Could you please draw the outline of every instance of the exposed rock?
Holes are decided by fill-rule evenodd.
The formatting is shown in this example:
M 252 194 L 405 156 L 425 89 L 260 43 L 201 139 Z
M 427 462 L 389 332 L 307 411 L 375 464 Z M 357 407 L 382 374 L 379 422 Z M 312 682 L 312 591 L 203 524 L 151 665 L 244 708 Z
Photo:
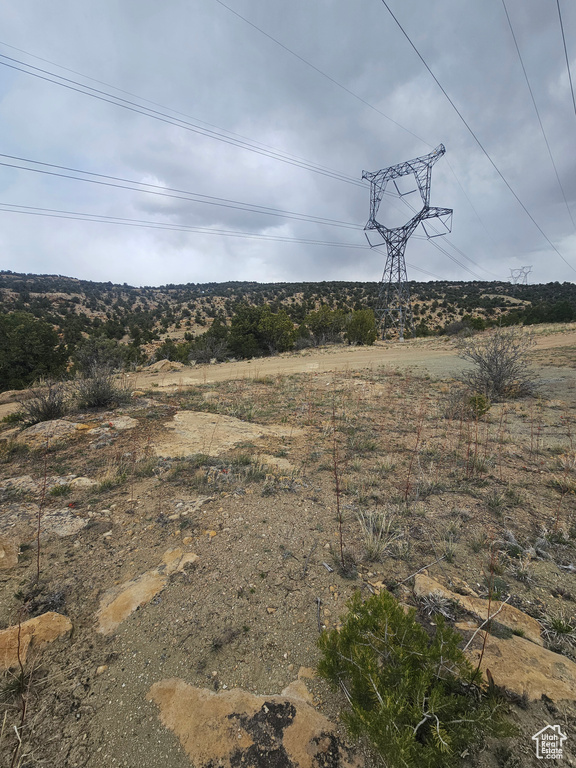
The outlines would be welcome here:
M 17 532 L 21 541 L 26 541 L 32 535 L 32 527 L 37 518 L 39 506 L 33 503 L 26 503 L 14 502 L 2 504 L 2 513 L 0 516 L 0 533 L 4 534 Z
M 415 578 L 414 593 L 417 597 L 436 594 L 456 602 L 466 611 L 470 613 L 483 623 L 488 617 L 488 600 L 467 595 L 463 595 L 453 592 L 434 579 L 424 574 L 417 574 Z M 492 600 L 490 606 L 490 615 L 493 616 L 497 613 L 495 620 L 504 625 L 514 632 L 521 632 L 525 638 L 538 645 L 543 645 L 540 624 L 533 618 L 514 607 L 496 600 Z
M 58 613 L 48 612 L 34 618 L 21 623 L 20 628 L 16 624 L 0 632 L 0 669 L 5 670 L 19 666 L 18 655 L 23 665 L 25 663 L 28 651 L 31 646 L 36 648 L 48 643 L 69 632 L 72 628 L 72 624 L 69 618 Z
M 414 578 L 414 593 L 416 597 L 422 597 L 434 594 L 449 599 L 454 599 L 454 593 L 449 589 L 436 580 L 423 573 L 418 573 Z
M 83 489 L 92 487 L 98 484 L 97 481 L 90 478 L 81 476 L 75 478 L 70 481 L 70 486 L 74 489 Z
M 481 666 L 482 671 L 489 669 L 495 683 L 520 695 L 526 694 L 531 700 L 537 700 L 544 694 L 554 701 L 566 699 L 576 701 L 576 664 L 566 657 L 543 648 L 524 638 L 516 636 L 504 640 L 488 635 Z M 474 641 L 474 647 L 467 652 L 473 665 L 477 667 L 484 635 L 480 631 Z
M 0 535 L 0 570 L 5 570 L 13 567 L 18 564 L 19 545 L 14 539 Z
M 148 603 L 165 588 L 169 577 L 174 573 L 184 571 L 187 565 L 194 563 L 198 558 L 197 554 L 191 552 L 185 553 L 179 547 L 165 552 L 162 563 L 156 568 L 107 592 L 101 600 L 99 609 L 97 613 L 97 631 L 102 634 L 111 634 L 119 625 L 123 621 L 138 608 Z
M 23 390 L 6 390 L 0 394 L 0 404 L 10 403 L 22 398 L 23 394 Z
M 0 404 L 0 419 L 4 419 L 5 417 L 20 411 L 20 404 L 15 402 Z M 6 434 L 4 432 L 3 436 Z
M 165 552 L 163 556 L 162 563 L 159 567 L 158 570 L 170 575 L 174 573 L 184 571 L 187 565 L 194 563 L 199 559 L 197 554 L 190 552 L 184 553 L 181 548 L 174 548 Z
M 493 600 L 490 607 L 490 615 L 493 616 L 501 608 L 494 620 L 504 625 L 514 632 L 521 632 L 526 639 L 538 645 L 543 645 L 541 634 L 541 627 L 538 621 L 513 606 Z M 473 615 L 481 622 L 485 621 L 488 617 L 488 600 L 466 596 L 455 595 L 459 603 L 464 609 Z
M 160 372 L 175 371 L 182 370 L 185 366 L 181 363 L 172 361 L 166 360 L 160 360 L 149 366 L 144 369 L 147 372 Z
M 208 768 L 212 766 L 227 768 L 243 765 L 259 768 L 278 766 L 285 768 L 317 768 L 321 766 L 333 766 L 339 768 L 362 768 L 363 760 L 356 752 L 345 744 L 330 721 L 318 712 L 299 694 L 299 690 L 289 687 L 282 695 L 256 696 L 239 689 L 215 693 L 206 689 L 195 688 L 178 679 L 167 679 L 154 684 L 147 697 L 159 706 L 161 721 L 177 735 L 195 768 Z
M 98 624 L 97 631 L 102 634 L 110 634 L 118 627 L 120 623 L 138 608 L 151 600 L 164 589 L 167 581 L 167 575 L 155 571 L 151 571 L 129 582 L 124 583 L 119 589 L 107 594 L 103 599 L 97 615 Z
M 76 423 L 60 419 L 37 423 L 27 428 L 20 433 L 17 439 L 30 447 L 37 448 L 45 447 L 47 443 L 49 444 L 69 437 L 76 432 L 77 427 Z
M 12 478 L 8 478 L 0 482 L 0 491 L 15 491 L 23 493 L 35 493 L 38 489 L 38 483 L 29 475 L 20 476 Z
M 61 537 L 67 537 L 75 534 L 87 526 L 89 520 L 76 514 L 71 508 L 65 507 L 58 510 L 54 510 L 44 511 L 41 516 L 41 533 L 55 535 Z
M 259 461 L 268 466 L 273 467 L 288 473 L 294 472 L 295 468 L 293 464 L 285 458 L 281 457 L 277 457 L 266 454 L 261 454 L 257 457 Z
M 124 415 L 120 416 L 116 416 L 106 421 L 104 425 L 116 430 L 120 431 L 127 430 L 135 428 L 138 424 L 137 420 L 131 417 Z
M 453 589 L 453 591 L 461 595 L 465 595 L 473 597 L 479 597 L 478 593 L 474 590 L 463 580 L 457 577 L 453 577 L 450 579 Z
M 243 421 L 237 418 L 201 412 L 183 411 L 175 414 L 173 422 L 166 424 L 168 433 L 159 437 L 155 446 L 156 455 L 165 457 L 189 455 L 199 453 L 216 456 L 239 443 L 263 437 L 276 437 L 293 436 L 302 432 L 295 428 L 279 426 L 265 426 Z

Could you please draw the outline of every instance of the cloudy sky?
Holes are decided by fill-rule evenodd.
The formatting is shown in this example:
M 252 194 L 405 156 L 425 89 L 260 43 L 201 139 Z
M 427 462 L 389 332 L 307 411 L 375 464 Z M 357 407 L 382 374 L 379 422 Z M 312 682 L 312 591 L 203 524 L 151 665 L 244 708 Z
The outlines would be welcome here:
M 454 209 L 452 234 L 429 241 L 417 231 L 405 250 L 409 279 L 508 279 L 511 269 L 532 265 L 531 282 L 576 279 L 576 110 L 569 72 L 576 88 L 576 4 L 569 0 L 411 0 L 410 4 L 396 0 L 184 0 L 21 0 L 0 5 L 0 267 L 14 271 L 57 274 L 136 285 L 237 280 L 277 281 L 380 280 L 386 249 L 370 250 L 363 231 L 369 212 L 369 186 L 361 180 L 363 170 L 374 171 L 426 154 L 442 142 L 447 152 L 433 169 L 431 205 Z M 379 216 L 391 228 L 407 222 L 421 202 L 410 193 L 399 201 L 387 195 Z

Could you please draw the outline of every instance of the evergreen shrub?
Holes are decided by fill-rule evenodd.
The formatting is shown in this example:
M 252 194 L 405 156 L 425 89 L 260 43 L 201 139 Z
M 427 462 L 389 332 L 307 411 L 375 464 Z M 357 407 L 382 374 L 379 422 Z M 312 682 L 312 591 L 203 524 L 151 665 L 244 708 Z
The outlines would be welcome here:
M 388 768 L 445 768 L 458 764 L 462 753 L 469 753 L 475 744 L 488 735 L 511 735 L 513 729 L 503 716 L 503 702 L 493 685 L 486 690 L 481 686 L 481 673 L 474 669 L 459 647 L 462 637 L 446 623 L 442 615 L 435 616 L 435 629 L 430 635 L 415 619 L 415 609 L 406 612 L 391 594 L 384 591 L 363 602 L 358 592 L 348 603 L 348 610 L 340 630 L 325 631 L 317 642 L 323 655 L 318 668 L 319 674 L 334 687 L 343 689 L 350 707 L 342 716 L 352 735 L 367 737 Z

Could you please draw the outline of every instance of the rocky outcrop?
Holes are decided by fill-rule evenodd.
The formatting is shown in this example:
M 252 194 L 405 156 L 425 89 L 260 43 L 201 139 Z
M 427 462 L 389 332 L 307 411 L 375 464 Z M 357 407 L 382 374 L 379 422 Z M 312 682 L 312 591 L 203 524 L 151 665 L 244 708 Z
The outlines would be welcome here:
M 156 568 L 107 592 L 102 599 L 97 616 L 97 631 L 102 634 L 109 635 L 131 614 L 140 607 L 148 603 L 165 588 L 169 577 L 174 573 L 184 571 L 188 565 L 193 564 L 199 557 L 193 552 L 184 553 L 182 549 L 177 548 L 168 551 L 164 554 L 162 563 Z
M 53 612 L 48 612 L 17 625 L 13 625 L 0 632 L 0 669 L 4 670 L 13 668 L 25 663 L 30 647 L 38 648 L 45 644 L 53 641 L 69 632 L 72 628 L 72 623 L 69 618 L 61 614 Z
M 11 568 L 18 564 L 19 546 L 17 541 L 12 538 L 5 536 L 0 536 L 0 570 L 6 570 Z
M 364 763 L 359 754 L 345 744 L 332 723 L 309 704 L 299 688 L 289 686 L 281 695 L 257 696 L 240 689 L 215 693 L 207 689 L 195 688 L 178 679 L 166 679 L 153 685 L 147 697 L 159 706 L 161 722 L 176 734 L 195 768 L 234 768 L 245 765 L 254 768 L 270 768 L 275 765 L 284 768 L 361 768 Z
M 439 582 L 423 573 L 415 577 L 414 593 L 418 597 L 437 595 L 454 601 L 475 617 L 476 621 L 457 622 L 456 627 L 467 634 L 472 644 L 465 650 L 474 667 L 480 663 L 480 669 L 487 675 L 488 670 L 496 684 L 521 696 L 525 695 L 534 701 L 544 695 L 555 701 L 566 699 L 576 701 L 576 664 L 564 656 L 544 648 L 539 622 L 516 608 L 500 601 L 490 601 L 490 614 L 494 621 L 509 628 L 515 634 L 505 640 L 477 628 L 488 619 L 488 601 L 482 598 L 454 593 Z
M 277 425 L 267 426 L 243 421 L 237 418 L 201 412 L 185 411 L 175 414 L 173 421 L 166 424 L 167 432 L 155 441 L 155 452 L 160 457 L 173 457 L 201 453 L 212 456 L 216 456 L 240 443 L 264 437 L 286 437 L 300 434 L 301 430 Z
M 492 600 L 489 606 L 488 600 L 468 595 L 463 595 L 453 592 L 434 579 L 424 574 L 415 575 L 414 593 L 417 597 L 421 597 L 436 594 L 456 602 L 467 612 L 471 614 L 480 622 L 484 622 L 488 617 L 489 607 L 491 616 L 497 615 L 495 620 L 534 643 L 543 645 L 541 634 L 541 627 L 538 621 L 516 608 L 500 601 Z
M 78 424 L 62 419 L 57 419 L 38 423 L 23 430 L 18 436 L 18 442 L 22 442 L 32 448 L 42 448 L 53 443 L 70 437 L 76 433 Z
M 565 700 L 576 700 L 576 664 L 566 657 L 541 647 L 522 637 L 514 636 L 508 639 L 500 639 L 488 634 L 480 669 L 485 672 L 489 669 L 495 684 L 521 695 L 527 695 L 529 699 L 536 700 L 545 695 L 554 701 Z M 468 655 L 473 665 L 478 666 L 484 634 L 479 632 L 474 641 L 474 648 L 468 650 Z
M 156 362 L 145 368 L 145 372 L 165 372 L 182 370 L 184 368 L 184 364 L 174 361 L 164 359 Z

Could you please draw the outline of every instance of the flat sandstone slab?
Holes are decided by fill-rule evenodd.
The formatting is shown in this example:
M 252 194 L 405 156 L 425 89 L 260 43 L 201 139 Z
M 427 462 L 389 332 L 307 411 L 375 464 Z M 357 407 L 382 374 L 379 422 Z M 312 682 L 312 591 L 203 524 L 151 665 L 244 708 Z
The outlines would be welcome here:
M 23 622 L 19 625 L 13 625 L 0 632 L 0 670 L 15 668 L 19 665 L 19 660 L 24 665 L 30 645 L 38 647 L 46 643 L 51 642 L 72 630 L 72 624 L 69 618 L 55 612 L 48 612 Z
M 187 565 L 192 564 L 197 560 L 197 555 L 193 553 L 184 553 L 182 549 L 177 548 L 165 552 L 162 563 L 158 567 L 147 572 L 136 578 L 131 580 L 108 592 L 103 596 L 97 615 L 97 630 L 100 634 L 109 635 L 130 615 L 137 609 L 148 603 L 165 588 L 170 574 L 183 571 Z
M 147 697 L 159 706 L 161 722 L 176 734 L 195 768 L 234 768 L 238 766 L 281 766 L 285 768 L 317 768 L 322 765 L 337 768 L 363 768 L 363 759 L 339 737 L 333 724 L 289 687 L 282 695 L 256 696 L 240 689 L 215 693 L 207 689 L 195 688 L 178 679 L 167 679 L 154 684 Z
M 494 620 L 506 626 L 511 630 L 517 632 L 522 632 L 524 637 L 534 643 L 542 646 L 541 627 L 537 620 L 511 605 L 493 599 L 489 605 L 488 600 L 467 595 L 463 595 L 453 592 L 439 582 L 425 574 L 421 573 L 415 576 L 414 593 L 417 597 L 432 595 L 438 595 L 456 602 L 468 612 L 475 616 L 481 623 L 488 619 L 488 610 L 490 606 L 490 616 L 494 616 Z
M 70 437 L 75 434 L 79 425 L 75 423 L 61 419 L 56 419 L 35 424 L 23 430 L 19 435 L 17 441 L 25 444 L 32 448 L 42 448 L 55 442 Z
M 264 437 L 290 437 L 302 432 L 297 429 L 278 425 L 266 426 L 243 421 L 237 418 L 201 412 L 184 411 L 175 414 L 173 422 L 166 424 L 167 433 L 159 436 L 155 443 L 155 454 L 163 458 L 191 455 L 198 453 L 216 456 L 240 443 Z
M 10 569 L 14 567 L 18 564 L 19 546 L 18 542 L 12 537 L 0 536 L 0 570 Z
M 576 663 L 564 656 L 543 648 L 524 638 L 517 636 L 502 640 L 489 634 L 482 659 L 481 669 L 485 672 L 489 668 L 495 683 L 520 695 L 526 694 L 530 700 L 539 700 L 543 694 L 554 701 L 565 700 L 576 701 Z M 475 641 L 475 648 L 466 653 L 475 667 L 480 657 L 483 633 L 479 633 Z

